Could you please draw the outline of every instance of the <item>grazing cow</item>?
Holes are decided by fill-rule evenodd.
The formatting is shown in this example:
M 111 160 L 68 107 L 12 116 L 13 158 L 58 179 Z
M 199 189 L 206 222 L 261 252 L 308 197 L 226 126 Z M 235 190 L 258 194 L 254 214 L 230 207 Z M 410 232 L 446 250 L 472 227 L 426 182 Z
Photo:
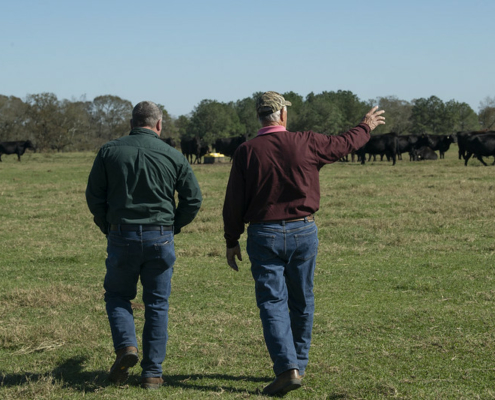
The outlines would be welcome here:
M 371 155 L 386 155 L 388 159 L 393 159 L 393 166 L 396 162 L 397 146 L 397 139 L 398 135 L 395 133 L 387 133 L 389 134 L 375 135 L 371 136 L 370 140 L 362 147 L 355 152 L 361 158 L 361 164 L 365 164 L 366 157 L 365 156 L 367 153 Z
M 21 160 L 21 156 L 25 153 L 26 149 L 31 149 L 35 152 L 35 148 L 30 140 L 25 141 L 0 142 L 0 163 L 1 161 L 1 155 L 4 154 L 8 155 L 13 154 L 17 154 L 19 163 Z
M 495 156 L 495 131 L 494 133 L 478 134 L 471 135 L 465 142 L 465 149 L 466 153 L 465 160 L 465 166 L 467 166 L 468 160 L 473 154 L 483 165 L 487 166 L 482 157 Z
M 201 164 L 201 158 L 209 152 L 209 147 L 203 143 L 199 137 L 196 137 L 191 139 L 181 139 L 181 149 L 182 153 L 186 156 L 186 158 L 191 164 L 196 163 Z M 193 160 L 193 156 L 195 156 L 194 163 Z
M 424 146 L 422 147 L 414 150 L 415 156 L 415 160 L 417 161 L 432 160 L 436 160 L 438 159 L 438 155 L 430 147 Z
M 246 141 L 245 135 L 241 135 L 237 137 L 223 138 L 215 140 L 214 146 L 217 152 L 229 157 L 232 160 L 233 155 L 235 151 L 240 145 Z
M 197 156 L 198 162 L 199 163 L 201 163 L 201 158 L 210 153 L 210 151 L 211 151 L 209 146 L 203 143 L 202 144 L 200 147 L 199 156 Z
M 163 141 L 170 146 L 174 148 L 176 147 L 176 143 L 174 139 L 172 138 L 159 138 Z

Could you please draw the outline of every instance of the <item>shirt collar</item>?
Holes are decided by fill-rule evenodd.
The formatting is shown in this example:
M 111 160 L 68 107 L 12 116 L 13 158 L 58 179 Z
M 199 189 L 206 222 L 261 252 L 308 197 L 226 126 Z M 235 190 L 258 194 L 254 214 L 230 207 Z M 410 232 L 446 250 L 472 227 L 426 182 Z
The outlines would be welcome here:
M 138 128 L 133 128 L 130 133 L 130 135 L 143 134 L 150 134 L 158 137 L 158 135 L 153 131 L 149 129 L 140 127 L 136 127 Z
M 286 131 L 286 129 L 284 126 L 278 125 L 275 125 L 271 126 L 267 126 L 262 128 L 258 131 L 257 136 L 263 135 L 271 133 L 278 132 Z

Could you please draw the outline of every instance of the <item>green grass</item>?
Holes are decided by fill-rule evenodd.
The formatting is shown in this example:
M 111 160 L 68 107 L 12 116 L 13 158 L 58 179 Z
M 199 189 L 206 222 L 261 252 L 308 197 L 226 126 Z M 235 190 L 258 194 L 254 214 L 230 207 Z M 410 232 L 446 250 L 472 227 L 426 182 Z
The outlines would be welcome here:
M 399 161 L 394 168 L 387 162 L 334 164 L 321 170 L 321 210 L 316 214 L 320 243 L 315 279 L 316 313 L 310 361 L 302 389 L 290 393 L 285 398 L 320 399 L 495 399 L 495 291 L 493 270 L 495 249 L 494 167 L 484 167 L 473 159 L 466 168 L 457 158 L 455 148 L 446 154 L 446 160 L 419 162 Z M 145 392 L 138 387 L 140 367 L 132 368 L 130 381 L 124 386 L 112 386 L 105 379 L 114 357 L 103 297 L 104 262 L 106 254 L 105 239 L 93 223 L 84 198 L 86 180 L 95 155 L 90 153 L 58 154 L 27 154 L 19 164 L 14 156 L 4 156 L 0 168 L 0 272 L 0 399 L 160 399 L 261 398 L 260 391 L 272 378 L 271 363 L 264 345 L 243 236 L 243 260 L 238 274 L 229 269 L 225 262 L 221 212 L 230 163 L 193 166 L 204 195 L 204 204 L 196 220 L 176 237 L 177 260 L 174 271 L 167 356 L 163 365 L 166 386 L 155 392 Z M 144 323 L 140 292 L 134 303 L 138 333 Z

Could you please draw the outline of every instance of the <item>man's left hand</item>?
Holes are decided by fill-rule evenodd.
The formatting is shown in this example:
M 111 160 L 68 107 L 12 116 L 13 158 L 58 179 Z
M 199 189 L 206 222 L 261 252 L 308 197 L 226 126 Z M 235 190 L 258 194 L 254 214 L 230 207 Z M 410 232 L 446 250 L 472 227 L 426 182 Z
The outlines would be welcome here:
M 239 269 L 236 262 L 235 257 L 237 257 L 239 261 L 242 261 L 241 249 L 239 244 L 236 244 L 238 245 L 232 248 L 227 248 L 226 253 L 227 262 L 230 267 L 236 271 L 240 270 Z

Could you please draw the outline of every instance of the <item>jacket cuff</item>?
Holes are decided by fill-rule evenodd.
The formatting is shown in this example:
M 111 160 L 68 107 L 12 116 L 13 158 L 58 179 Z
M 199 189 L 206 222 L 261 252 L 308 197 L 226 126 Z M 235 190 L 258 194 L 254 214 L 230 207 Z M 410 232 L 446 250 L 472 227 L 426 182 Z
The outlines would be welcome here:
M 233 248 L 239 245 L 239 242 L 236 240 L 228 240 L 227 238 L 226 243 L 228 249 Z
M 95 224 L 98 226 L 103 234 L 108 235 L 109 231 L 109 226 L 105 219 L 102 219 L 95 216 L 93 219 Z
M 366 132 L 369 133 L 371 132 L 371 129 L 368 124 L 367 124 L 363 122 L 358 125 L 359 126 L 363 126 L 361 127 L 365 128 Z

